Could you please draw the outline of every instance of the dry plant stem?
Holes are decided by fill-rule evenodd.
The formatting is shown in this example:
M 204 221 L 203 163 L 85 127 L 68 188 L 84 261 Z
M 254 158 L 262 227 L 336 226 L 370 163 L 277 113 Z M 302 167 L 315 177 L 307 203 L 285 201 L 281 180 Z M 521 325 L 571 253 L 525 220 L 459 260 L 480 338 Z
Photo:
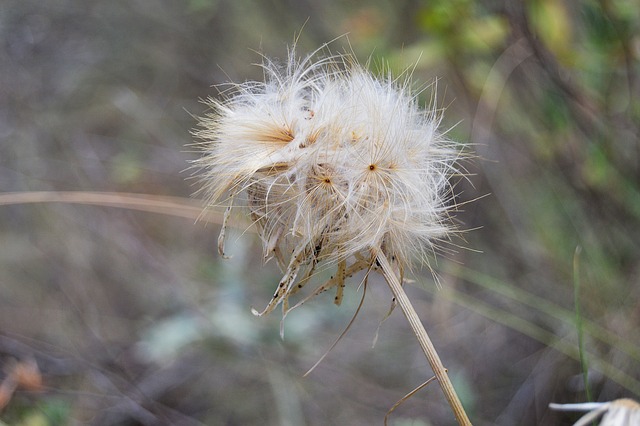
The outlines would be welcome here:
M 393 270 L 387 258 L 380 249 L 375 253 L 378 262 L 382 268 L 382 272 L 392 292 L 409 323 L 428 361 L 459 424 L 465 426 L 470 426 L 471 423 L 449 378 L 446 369 L 443 365 L 425 329 Z

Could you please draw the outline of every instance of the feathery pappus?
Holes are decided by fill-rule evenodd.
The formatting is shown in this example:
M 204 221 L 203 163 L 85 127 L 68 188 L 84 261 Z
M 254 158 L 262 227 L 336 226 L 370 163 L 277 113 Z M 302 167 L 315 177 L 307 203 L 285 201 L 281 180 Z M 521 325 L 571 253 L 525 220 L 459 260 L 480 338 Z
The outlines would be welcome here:
M 421 109 L 409 77 L 401 81 L 389 75 L 376 77 L 349 55 L 322 55 L 320 50 L 300 60 L 291 48 L 287 62 L 281 65 L 264 57 L 262 65 L 266 79 L 230 85 L 221 100 L 210 98 L 205 102 L 212 111 L 200 119 L 199 128 L 193 133 L 203 154 L 196 162 L 209 205 L 222 204 L 227 206 L 218 245 L 219 253 L 224 256 L 225 232 L 231 210 L 237 207 L 248 211 L 262 241 L 265 261 L 274 258 L 283 272 L 273 298 L 259 315 L 268 314 L 281 303 L 284 315 L 290 310 L 289 298 L 309 282 L 320 262 L 337 265 L 336 273 L 295 306 L 330 288 L 336 288 L 335 304 L 340 304 L 346 278 L 360 271 L 375 269 L 377 251 L 383 251 L 401 277 L 416 258 L 426 261 L 429 252 L 453 230 L 448 213 L 452 203 L 453 191 L 449 178 L 459 173 L 456 164 L 462 153 L 460 146 L 449 140 L 438 130 L 440 115 L 436 109 Z

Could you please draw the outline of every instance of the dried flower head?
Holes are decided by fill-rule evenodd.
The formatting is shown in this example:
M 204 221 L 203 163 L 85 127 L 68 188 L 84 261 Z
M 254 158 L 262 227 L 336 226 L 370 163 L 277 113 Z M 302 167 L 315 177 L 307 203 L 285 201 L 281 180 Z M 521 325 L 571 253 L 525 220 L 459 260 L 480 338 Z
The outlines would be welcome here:
M 551 403 L 550 408 L 561 411 L 589 411 L 575 423 L 574 426 L 586 426 L 594 422 L 601 417 L 600 426 L 631 426 L 640 424 L 640 404 L 632 399 L 623 398 L 609 402 L 582 403 L 572 404 L 559 404 Z
M 456 173 L 455 164 L 461 150 L 438 131 L 439 115 L 435 110 L 424 110 L 419 107 L 416 94 L 411 91 L 409 78 L 401 82 L 390 77 L 376 78 L 348 55 L 319 57 L 317 52 L 300 61 L 292 48 L 286 65 L 279 65 L 267 59 L 262 63 L 266 81 L 233 84 L 222 100 L 207 99 L 212 112 L 200 120 L 200 129 L 194 133 L 204 153 L 195 165 L 203 170 L 201 177 L 210 204 L 223 200 L 228 205 L 219 241 L 219 251 L 223 255 L 226 223 L 233 205 L 246 207 L 262 239 L 265 259 L 275 258 L 284 274 L 270 303 L 259 315 L 269 313 L 281 302 L 285 313 L 289 310 L 288 298 L 308 282 L 319 262 L 337 263 L 337 273 L 327 282 L 319 286 L 310 297 L 337 286 L 336 303 L 341 301 L 345 278 L 361 270 L 374 267 L 376 252 L 381 251 L 391 260 L 401 276 L 416 256 L 426 261 L 426 255 L 450 230 L 447 210 L 453 193 L 449 178 Z

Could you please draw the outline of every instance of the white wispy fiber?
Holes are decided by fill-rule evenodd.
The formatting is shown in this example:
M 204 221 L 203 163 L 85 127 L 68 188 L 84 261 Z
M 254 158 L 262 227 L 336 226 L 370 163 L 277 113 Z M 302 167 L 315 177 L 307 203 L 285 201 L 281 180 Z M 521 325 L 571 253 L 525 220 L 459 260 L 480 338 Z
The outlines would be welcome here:
M 211 98 L 206 101 L 213 111 L 200 119 L 200 127 L 194 133 L 203 154 L 196 162 L 209 204 L 227 204 L 227 211 L 219 242 L 219 252 L 224 255 L 225 228 L 232 206 L 247 209 L 262 239 L 265 259 L 275 258 L 284 274 L 270 303 L 259 315 L 269 313 L 281 302 L 285 313 L 289 310 L 288 299 L 311 279 L 318 263 L 337 264 L 337 273 L 300 303 L 332 287 L 337 287 L 335 302 L 340 303 L 346 278 L 361 270 L 375 268 L 375 253 L 380 250 L 391 260 L 401 276 L 416 257 L 425 263 L 428 254 L 452 231 L 448 214 L 453 194 L 450 177 L 458 173 L 455 164 L 461 153 L 460 146 L 448 140 L 438 129 L 440 117 L 436 109 L 421 109 L 407 75 L 401 82 L 388 75 L 378 78 L 348 55 L 321 56 L 317 52 L 300 61 L 292 48 L 286 64 L 280 65 L 265 58 L 263 64 L 265 81 L 234 84 L 224 92 L 221 100 Z

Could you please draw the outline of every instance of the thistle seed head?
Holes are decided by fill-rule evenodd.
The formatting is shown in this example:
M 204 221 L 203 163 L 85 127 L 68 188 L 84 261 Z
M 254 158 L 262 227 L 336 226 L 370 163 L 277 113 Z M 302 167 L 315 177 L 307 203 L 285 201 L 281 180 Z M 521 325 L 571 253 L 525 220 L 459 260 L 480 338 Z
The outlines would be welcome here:
M 329 56 L 317 59 L 317 52 L 299 61 L 292 49 L 286 64 L 281 66 L 264 59 L 265 81 L 234 84 L 221 100 L 207 99 L 212 112 L 199 120 L 200 128 L 195 133 L 204 154 L 195 164 L 200 169 L 204 190 L 211 205 L 222 201 L 248 210 L 262 239 L 265 259 L 275 257 L 284 274 L 272 301 L 261 314 L 271 312 L 281 301 L 286 312 L 289 297 L 309 280 L 318 262 L 337 263 L 339 270 L 351 273 L 373 267 L 376 251 L 382 250 L 401 272 L 417 257 L 425 261 L 437 241 L 441 241 L 452 230 L 447 213 L 452 196 L 451 176 L 457 173 L 455 164 L 462 150 L 438 131 L 439 115 L 435 109 L 422 110 L 407 78 L 403 83 L 390 77 L 375 77 L 349 55 Z M 314 295 L 333 286 L 343 287 L 345 276 L 335 276 L 315 291 Z

